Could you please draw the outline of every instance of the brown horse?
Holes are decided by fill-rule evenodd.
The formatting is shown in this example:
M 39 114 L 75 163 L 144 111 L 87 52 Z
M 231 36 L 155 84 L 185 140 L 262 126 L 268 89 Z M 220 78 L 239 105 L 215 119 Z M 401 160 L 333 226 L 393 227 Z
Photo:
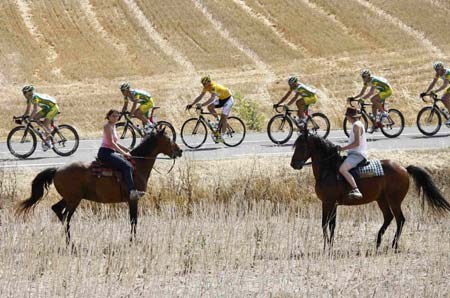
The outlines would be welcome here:
M 401 208 L 401 204 L 409 189 L 409 174 L 413 177 L 419 190 L 421 189 L 424 197 L 434 211 L 450 212 L 450 206 L 434 183 L 430 175 L 421 168 L 409 165 L 406 169 L 395 161 L 385 160 L 381 161 L 384 172 L 384 176 L 361 179 L 357 181 L 358 186 L 363 195 L 363 199 L 357 200 L 347 198 L 350 188 L 345 179 L 338 180 L 338 167 L 342 161 L 336 146 L 329 141 L 316 136 L 304 134 L 299 136 L 295 143 L 295 150 L 291 162 L 292 167 L 299 170 L 305 165 L 307 160 L 311 158 L 314 177 L 316 181 L 315 188 L 316 194 L 322 202 L 322 225 L 325 249 L 327 243 L 332 245 L 336 223 L 336 213 L 337 205 L 356 205 L 365 204 L 376 201 L 384 216 L 384 222 L 378 233 L 376 247 L 380 247 L 382 236 L 394 217 L 397 223 L 397 228 L 393 242 L 391 247 L 398 249 L 398 243 L 405 220 Z M 330 231 L 330 238 L 327 233 L 327 225 Z
M 70 220 L 77 207 L 82 199 L 103 203 L 119 203 L 126 202 L 129 206 L 129 212 L 131 224 L 131 239 L 136 236 L 136 229 L 138 214 L 138 200 L 130 201 L 126 190 L 127 188 L 124 181 L 118 183 L 116 177 L 103 177 L 99 178 L 91 173 L 90 164 L 88 163 L 75 162 L 59 168 L 48 168 L 42 171 L 36 176 L 32 182 L 32 188 L 31 197 L 21 202 L 17 209 L 17 214 L 27 214 L 44 195 L 44 191 L 48 189 L 53 180 L 56 189 L 62 197 L 60 201 L 53 205 L 52 209 L 56 214 L 62 223 L 66 222 L 66 229 L 67 241 L 70 242 Z M 172 158 L 181 157 L 183 151 L 164 132 L 164 130 L 159 130 L 146 137 L 135 149 L 130 152 L 135 161 L 135 166 L 134 183 L 137 190 L 145 191 L 147 187 L 147 182 L 158 154 L 162 153 Z

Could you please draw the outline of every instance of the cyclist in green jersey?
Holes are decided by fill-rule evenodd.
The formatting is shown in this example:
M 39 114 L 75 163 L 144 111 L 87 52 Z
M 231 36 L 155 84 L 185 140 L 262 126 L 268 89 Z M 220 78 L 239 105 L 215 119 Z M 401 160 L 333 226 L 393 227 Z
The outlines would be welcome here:
M 143 126 L 146 133 L 150 133 L 154 125 L 149 118 L 149 111 L 154 107 L 154 101 L 151 95 L 147 92 L 142 90 L 132 89 L 130 84 L 126 82 L 121 84 L 120 89 L 124 98 L 124 104 L 122 110 L 124 113 L 127 109 L 128 101 L 134 102 L 130 111 L 130 115 L 137 118 L 141 121 Z
M 366 69 L 361 69 L 361 76 L 363 80 L 363 87 L 358 95 L 349 98 L 351 99 L 355 99 L 359 98 L 366 99 L 370 98 L 372 103 L 372 117 L 375 118 L 378 110 L 381 111 L 381 119 L 380 120 L 387 117 L 387 111 L 385 111 L 383 106 L 385 101 L 388 97 L 392 95 L 392 89 L 389 83 L 385 78 L 373 76 L 370 70 Z M 374 125 L 369 133 L 373 133 L 381 123 L 373 121 Z M 367 88 L 370 86 L 369 92 L 365 95 Z M 376 90 L 378 93 L 374 94 Z
M 443 63 L 439 61 L 437 61 L 433 63 L 433 67 L 436 73 L 436 74 L 433 80 L 430 84 L 428 88 L 425 92 L 420 94 L 421 97 L 431 92 L 436 93 L 437 93 L 445 89 L 446 89 L 443 95 L 441 101 L 450 112 L 450 87 L 448 87 L 450 82 L 450 69 L 446 68 L 445 68 Z M 442 85 L 437 89 L 433 91 L 431 91 L 437 82 L 440 77 L 443 81 Z M 445 122 L 446 126 L 450 125 L 450 119 Z
M 48 95 L 35 93 L 33 85 L 27 85 L 22 88 L 23 94 L 27 101 L 27 104 L 25 112 L 23 116 L 25 117 L 29 116 L 31 119 L 35 120 L 37 124 L 43 128 L 44 134 L 44 142 L 42 143 L 42 147 L 43 151 L 47 151 L 49 149 L 53 147 L 51 136 L 52 129 L 51 125 L 53 120 L 59 112 L 59 107 L 58 107 L 56 99 Z M 38 107 L 42 108 L 38 111 Z

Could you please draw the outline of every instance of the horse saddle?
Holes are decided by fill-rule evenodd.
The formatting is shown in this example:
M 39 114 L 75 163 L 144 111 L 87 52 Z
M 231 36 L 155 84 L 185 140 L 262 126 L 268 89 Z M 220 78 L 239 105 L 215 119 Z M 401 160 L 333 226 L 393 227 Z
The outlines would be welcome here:
M 366 160 L 361 161 L 356 167 L 350 170 L 350 172 L 355 179 L 355 180 L 374 177 L 384 176 L 384 171 L 380 160 L 375 159 L 371 160 L 368 160 L 364 159 Z M 339 179 L 340 179 L 344 180 L 343 176 L 339 174 Z
M 121 181 L 123 176 L 121 172 L 117 170 L 113 169 L 96 158 L 96 160 L 92 162 L 90 166 L 89 167 L 90 170 L 92 175 L 99 177 L 97 178 L 104 177 L 116 177 L 117 181 Z

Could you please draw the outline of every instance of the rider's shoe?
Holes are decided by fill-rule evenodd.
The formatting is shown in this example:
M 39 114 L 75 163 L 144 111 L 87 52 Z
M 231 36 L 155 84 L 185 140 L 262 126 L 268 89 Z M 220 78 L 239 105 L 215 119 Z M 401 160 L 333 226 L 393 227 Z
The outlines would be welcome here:
M 224 141 L 221 135 L 220 135 L 216 137 L 216 143 L 224 143 Z
M 348 197 L 350 199 L 362 199 L 363 197 L 362 193 L 360 192 L 358 188 L 355 188 L 353 189 L 349 192 Z
M 145 193 L 144 191 L 139 191 L 135 189 L 134 189 L 130 191 L 130 200 L 137 200 L 142 197 L 142 196 L 146 194 Z
M 154 124 L 149 122 L 149 123 L 144 126 L 144 130 L 146 134 L 150 134 L 153 129 L 155 125 Z
M 450 127 L 450 119 L 448 119 L 445 123 L 446 126 L 449 127 Z
M 384 111 L 385 112 L 382 112 L 381 116 L 380 123 L 387 123 L 388 121 L 388 113 Z
M 370 128 L 368 128 L 367 133 L 370 133 L 371 134 L 378 131 L 378 127 L 375 125 L 374 125 Z
M 49 151 L 48 150 L 53 148 L 53 145 L 51 141 L 49 140 L 45 140 L 47 141 L 42 142 L 42 148 L 43 152 Z

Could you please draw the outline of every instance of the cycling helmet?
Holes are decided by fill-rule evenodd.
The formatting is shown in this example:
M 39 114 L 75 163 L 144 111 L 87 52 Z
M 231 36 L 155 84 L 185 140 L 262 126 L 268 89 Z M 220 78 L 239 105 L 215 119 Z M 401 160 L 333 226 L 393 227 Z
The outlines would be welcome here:
M 122 91 L 130 90 L 131 86 L 130 83 L 126 82 L 125 82 L 121 84 L 120 89 Z
M 30 85 L 27 85 L 22 88 L 22 92 L 25 94 L 26 93 L 34 90 L 34 86 Z
M 297 83 L 298 81 L 298 77 L 294 75 L 291 75 L 288 79 L 288 84 L 291 86 Z
M 440 69 L 443 69 L 444 68 L 444 64 L 442 62 L 438 61 L 434 62 L 433 65 L 434 70 L 436 70 L 436 71 Z
M 207 83 L 211 82 L 211 79 L 209 75 L 205 76 L 204 75 L 201 79 L 201 81 L 202 85 L 206 85 Z
M 362 69 L 360 73 L 363 78 L 371 76 L 371 71 L 368 69 Z

